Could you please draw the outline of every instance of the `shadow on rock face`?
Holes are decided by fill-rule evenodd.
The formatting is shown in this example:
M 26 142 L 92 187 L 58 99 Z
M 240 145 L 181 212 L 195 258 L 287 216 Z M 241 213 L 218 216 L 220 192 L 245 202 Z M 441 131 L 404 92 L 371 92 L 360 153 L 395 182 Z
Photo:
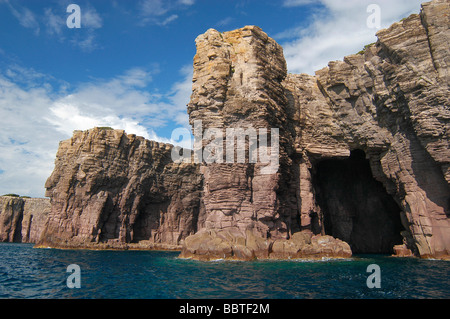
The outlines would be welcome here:
M 369 161 L 365 159 L 365 153 L 360 150 L 354 150 L 348 159 L 338 160 L 325 160 L 318 163 L 316 169 L 316 189 L 319 203 L 324 211 L 325 233 L 350 243 L 353 253 L 392 253 L 393 246 L 402 243 L 402 237 L 400 233 L 403 229 L 400 218 L 401 209 L 386 191 L 381 183 L 374 179 L 371 172 Z

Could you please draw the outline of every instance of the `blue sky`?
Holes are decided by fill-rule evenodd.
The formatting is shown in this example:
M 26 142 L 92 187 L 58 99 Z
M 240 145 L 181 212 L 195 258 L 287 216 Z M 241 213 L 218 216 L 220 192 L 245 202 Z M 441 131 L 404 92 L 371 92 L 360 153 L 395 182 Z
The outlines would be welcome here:
M 58 0 L 0 0 L 0 139 L 0 194 L 13 193 L 43 198 L 45 180 L 51 174 L 59 141 L 70 138 L 74 129 L 84 130 L 96 126 L 111 126 L 158 141 L 171 142 L 171 132 L 178 127 L 188 127 L 186 108 L 191 91 L 192 62 L 195 51 L 195 38 L 210 28 L 226 31 L 249 25 L 257 25 L 282 45 L 290 72 L 312 74 L 332 60 L 340 60 L 346 55 L 357 52 L 365 45 L 375 41 L 377 28 L 367 27 L 368 5 L 374 3 L 380 6 L 381 29 L 419 10 L 421 1 L 415 0 L 285 0 L 275 1 L 253 0 L 220 1 L 210 0 Z M 81 12 L 81 28 L 68 28 L 66 22 L 68 15 L 67 6 L 72 3 L 79 5 Z

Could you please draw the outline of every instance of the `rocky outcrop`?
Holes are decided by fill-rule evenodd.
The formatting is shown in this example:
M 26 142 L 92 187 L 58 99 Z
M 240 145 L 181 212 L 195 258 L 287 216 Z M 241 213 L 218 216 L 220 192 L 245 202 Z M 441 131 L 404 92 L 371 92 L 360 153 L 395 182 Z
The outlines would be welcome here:
M 261 237 L 257 235 L 250 229 L 245 232 L 241 232 L 236 228 L 230 227 L 230 228 L 218 230 L 208 230 L 204 229 L 195 234 L 186 238 L 180 258 L 191 258 L 206 261 L 222 259 L 233 260 L 276 259 L 311 259 L 334 258 L 348 258 L 352 256 L 352 252 L 350 246 L 345 242 L 330 236 L 314 235 L 309 232 L 298 232 L 293 234 L 290 239 L 278 239 L 274 240 Z
M 121 131 L 97 128 L 83 132 L 75 132 L 72 138 L 61 143 L 52 175 L 45 184 L 52 207 L 39 244 L 52 247 L 125 248 L 181 248 L 181 257 L 204 260 L 223 259 L 349 257 L 352 253 L 393 253 L 397 255 L 448 258 L 450 254 L 450 153 L 449 149 L 450 115 L 448 55 L 450 9 L 448 1 L 437 0 L 423 4 L 420 14 L 413 15 L 377 33 L 378 41 L 359 53 L 331 63 L 313 76 L 288 74 L 282 48 L 258 27 L 250 26 L 224 33 L 211 29 L 196 39 L 197 53 L 194 58 L 193 91 L 187 108 L 196 138 L 192 160 L 197 163 L 174 163 L 171 158 L 172 146 L 147 140 Z
M 202 121 L 203 144 L 208 144 L 207 129 L 216 129 L 226 137 L 226 143 L 235 142 L 234 148 L 226 147 L 214 163 L 208 163 L 206 159 L 203 167 L 204 185 L 203 201 L 206 213 L 206 229 L 219 229 L 234 228 L 244 233 L 249 229 L 261 238 L 286 238 L 297 223 L 292 221 L 292 205 L 288 198 L 296 195 L 290 187 L 291 161 L 289 154 L 292 148 L 293 139 L 288 122 L 287 101 L 282 83 L 287 71 L 282 48 L 259 28 L 254 26 L 248 26 L 238 30 L 222 33 L 211 29 L 196 39 L 197 53 L 194 58 L 193 90 L 188 109 L 191 124 L 195 127 L 197 121 Z M 258 134 L 258 151 L 269 155 L 276 151 L 276 161 L 264 164 L 259 153 L 257 163 L 251 163 L 249 156 L 249 144 L 238 146 L 238 139 L 226 133 L 228 129 L 243 129 L 243 136 L 249 130 L 259 133 L 261 128 L 267 130 L 267 148 L 260 146 L 262 137 Z M 279 148 L 273 148 L 271 127 L 279 129 Z M 245 160 L 241 163 L 237 163 L 236 153 L 243 148 L 246 152 Z M 226 161 L 231 156 L 232 162 Z
M 22 198 L 7 196 L 0 196 L 0 242 L 31 243 L 35 243 L 39 240 L 50 210 L 50 202 L 48 199 L 40 198 Z
M 202 181 L 198 165 L 172 163 L 171 157 L 172 145 L 154 142 L 131 134 L 127 135 L 123 130 L 95 128 L 87 131 L 76 131 L 71 139 L 61 142 L 57 155 L 54 170 L 46 183 L 46 196 L 51 198 L 52 207 L 46 227 L 38 244 L 44 246 L 70 248 L 156 248 L 177 249 L 185 237 L 196 232 L 201 219 L 202 209 L 200 198 Z
M 356 253 L 391 253 L 402 244 L 416 255 L 442 257 L 450 255 L 449 126 L 450 116 L 448 90 L 448 48 L 449 38 L 448 17 L 450 13 L 448 1 L 438 0 L 423 4 L 420 15 L 413 15 L 377 33 L 378 41 L 366 47 L 363 53 L 345 57 L 343 61 L 330 62 L 329 66 L 316 72 L 316 76 L 287 74 L 282 49 L 258 27 L 248 26 L 238 30 L 222 33 L 211 29 L 196 39 L 197 53 L 194 59 L 193 93 L 188 108 L 191 124 L 200 119 L 204 128 L 255 127 L 280 127 L 280 166 L 275 174 L 261 175 L 256 164 L 204 164 L 204 198 L 207 232 L 186 239 L 182 255 L 201 259 L 208 255 L 219 256 L 211 246 L 215 243 L 228 254 L 234 254 L 230 244 L 246 242 L 249 234 L 270 241 L 273 248 L 276 242 L 285 240 L 289 245 L 299 231 L 331 235 L 348 242 Z M 231 233 L 236 239 L 223 241 Z M 226 231 L 226 236 L 213 235 Z
M 288 75 L 285 86 L 298 113 L 301 131 L 297 138 L 299 155 L 314 174 L 319 162 L 325 159 L 347 157 L 353 149 L 363 150 L 370 164 L 371 171 L 375 179 L 380 182 L 399 207 L 401 220 L 404 228 L 414 240 L 408 240 L 409 248 L 422 256 L 435 256 L 448 255 L 450 251 L 450 206 L 449 171 L 450 150 L 449 146 L 450 110 L 448 71 L 448 47 L 449 39 L 448 16 L 450 12 L 448 1 L 434 1 L 423 4 L 420 15 L 413 15 L 377 33 L 378 41 L 365 49 L 364 53 L 346 57 L 343 61 L 331 62 L 328 67 L 316 72 L 316 76 L 298 75 Z M 337 213 L 343 200 L 331 198 L 340 190 L 324 193 L 328 201 L 328 213 L 336 213 L 338 219 L 346 219 L 345 214 Z M 365 210 L 365 214 L 380 215 L 375 211 Z M 317 191 L 317 187 L 309 183 L 306 187 Z M 364 196 L 356 197 L 353 192 L 353 203 Z M 305 184 L 312 179 L 306 179 Z

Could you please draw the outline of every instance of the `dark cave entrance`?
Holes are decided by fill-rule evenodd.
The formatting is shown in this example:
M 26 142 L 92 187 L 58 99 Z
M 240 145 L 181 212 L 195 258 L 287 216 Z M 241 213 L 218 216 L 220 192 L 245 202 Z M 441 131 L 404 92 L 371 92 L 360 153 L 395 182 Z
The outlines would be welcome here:
M 401 223 L 400 216 L 401 210 L 395 201 L 386 191 L 383 185 L 373 177 L 369 162 L 365 157 L 365 153 L 360 150 L 353 150 L 349 158 L 340 160 L 332 159 L 318 162 L 315 167 L 315 189 L 318 203 L 323 213 L 324 233 L 348 242 L 354 254 L 392 254 L 393 246 L 402 243 L 402 237 L 399 233 L 404 229 Z

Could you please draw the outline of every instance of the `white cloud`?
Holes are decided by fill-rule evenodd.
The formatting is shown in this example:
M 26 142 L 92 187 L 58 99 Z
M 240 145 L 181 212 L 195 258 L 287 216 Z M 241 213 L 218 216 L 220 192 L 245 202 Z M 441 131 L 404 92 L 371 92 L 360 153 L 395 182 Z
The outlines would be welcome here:
M 216 23 L 216 26 L 221 27 L 223 27 L 229 24 L 234 20 L 233 17 L 227 17 L 221 20 Z
M 140 118 L 157 110 L 151 104 L 152 96 L 144 90 L 142 90 L 151 79 L 150 71 L 138 68 L 134 68 L 110 80 L 97 80 L 82 84 L 71 94 L 62 96 L 54 101 L 49 109 L 50 113 L 46 118 L 56 129 L 68 135 L 75 129 L 86 129 L 96 126 L 111 126 L 117 128 L 127 129 L 132 133 L 148 137 L 146 130 L 143 126 L 138 124 Z
M 186 108 L 191 92 L 192 66 L 182 68 L 180 81 L 175 83 L 167 93 L 150 94 L 148 87 L 158 69 L 156 65 L 151 69 L 138 67 L 132 68 L 110 79 L 96 79 L 79 85 L 75 88 L 68 88 L 66 83 L 59 82 L 52 77 L 17 65 L 10 65 L 0 73 L 0 125 L 2 129 L 0 136 L 0 194 L 11 193 L 40 197 L 44 195 L 44 184 L 53 169 L 55 155 L 60 141 L 69 138 L 75 130 L 83 130 L 98 126 L 109 126 L 153 140 L 187 147 L 189 142 L 179 143 L 172 140 L 170 136 L 164 137 L 157 135 L 156 130 L 164 127 L 171 121 L 182 127 L 189 128 Z
M 45 74 L 36 71 L 32 68 L 25 68 L 15 63 L 8 65 L 5 69 L 5 75 L 10 79 L 14 79 L 14 83 L 19 83 L 28 87 L 38 87 L 42 85 L 42 80 L 54 80 L 54 78 Z
M 173 14 L 172 15 L 168 17 L 163 21 L 159 23 L 158 24 L 162 26 L 164 26 L 177 19 L 179 15 Z
M 84 6 L 80 8 L 81 10 L 81 26 L 82 30 L 77 30 L 81 32 L 72 32 L 72 38 L 70 41 L 73 45 L 79 48 L 84 52 L 88 53 L 100 48 L 100 46 L 97 41 L 95 30 L 100 28 L 104 25 L 102 19 L 93 7 L 89 6 Z M 64 20 L 64 27 L 66 22 Z
M 168 11 L 168 7 L 166 6 L 162 0 L 144 0 L 140 2 L 140 4 L 141 14 L 145 16 L 159 16 L 163 15 Z
M 126 132 L 149 138 L 149 135 L 146 128 L 139 124 L 137 120 L 133 120 L 128 118 L 121 118 L 120 115 L 114 114 L 92 115 L 94 114 L 88 112 L 84 113 L 81 107 L 79 107 L 73 104 L 66 104 L 62 101 L 55 101 L 49 109 L 51 114 L 50 116 L 46 118 L 55 128 L 66 136 L 70 136 L 74 130 L 86 130 L 95 127 L 110 127 L 124 129 Z
M 91 52 L 100 47 L 97 41 L 95 30 L 103 27 L 103 20 L 93 6 L 87 4 L 81 7 L 81 22 L 82 32 L 73 32 L 73 30 L 68 29 L 66 24 L 67 12 L 61 9 L 65 6 L 60 5 L 58 10 L 51 7 L 45 8 L 42 14 L 36 14 L 28 8 L 17 4 L 12 5 L 10 0 L 1 0 L 0 4 L 5 4 L 9 9 L 12 14 L 19 22 L 22 26 L 33 30 L 37 37 L 40 35 L 41 24 L 45 27 L 47 37 L 56 37 L 60 42 L 68 40 L 71 44 L 85 52 Z M 175 20 L 172 16 L 171 21 Z
M 340 60 L 345 56 L 360 51 L 365 45 L 376 41 L 376 29 L 367 27 L 367 19 L 371 13 L 367 11 L 368 5 L 373 3 L 379 5 L 381 9 L 381 27 L 384 28 L 410 14 L 419 12 L 421 0 L 399 0 L 395 1 L 381 0 L 319 0 L 325 8 L 312 15 L 311 22 L 307 28 L 295 27 L 274 36 L 283 46 L 289 72 L 314 74 L 314 71 L 326 66 L 329 61 Z M 285 0 L 284 6 L 297 6 L 307 4 L 309 0 Z M 279 40 L 285 40 L 284 44 Z
M 43 196 L 45 181 L 52 169 L 55 154 L 59 141 L 64 136 L 51 129 L 46 121 L 40 115 L 46 112 L 46 107 L 52 103 L 51 92 L 46 89 L 40 88 L 23 89 L 5 77 L 0 76 L 0 125 L 3 129 L 0 135 L 0 178 L 0 194 L 11 193 L 18 193 L 24 195 Z
M 93 51 L 100 47 L 99 46 L 96 41 L 96 37 L 94 33 L 90 32 L 86 33 L 81 36 L 77 34 L 74 38 L 70 41 L 72 45 L 79 48 L 84 52 L 88 53 Z
M 173 118 L 178 125 L 188 128 L 190 128 L 188 118 L 187 112 L 186 111 L 187 107 L 187 103 L 189 102 L 192 91 L 192 87 L 193 65 L 186 65 L 181 69 L 181 73 L 183 77 L 183 80 L 174 84 L 170 93 L 169 99 L 172 106 L 171 109 L 171 113 L 173 114 Z

